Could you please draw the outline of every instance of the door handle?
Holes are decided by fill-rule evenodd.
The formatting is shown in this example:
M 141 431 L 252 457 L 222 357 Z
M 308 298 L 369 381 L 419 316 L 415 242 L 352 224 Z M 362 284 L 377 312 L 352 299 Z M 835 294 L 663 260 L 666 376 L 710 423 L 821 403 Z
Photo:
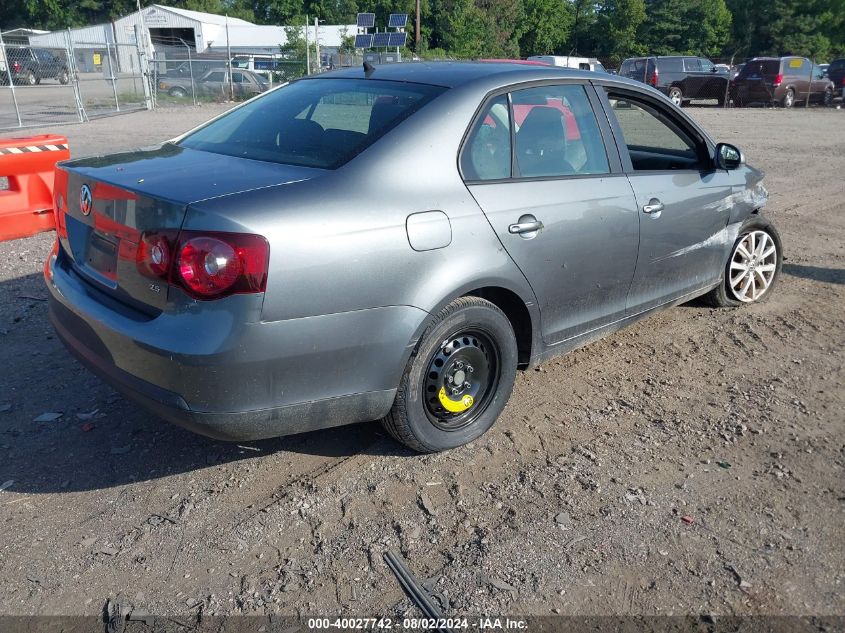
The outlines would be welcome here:
M 658 213 L 664 210 L 664 204 L 659 200 L 653 197 L 649 202 L 649 203 L 643 206 L 642 211 L 647 214 L 653 214 Z
M 508 230 L 510 234 L 521 234 L 539 231 L 539 230 L 543 228 L 543 223 L 538 220 L 533 220 L 509 225 Z

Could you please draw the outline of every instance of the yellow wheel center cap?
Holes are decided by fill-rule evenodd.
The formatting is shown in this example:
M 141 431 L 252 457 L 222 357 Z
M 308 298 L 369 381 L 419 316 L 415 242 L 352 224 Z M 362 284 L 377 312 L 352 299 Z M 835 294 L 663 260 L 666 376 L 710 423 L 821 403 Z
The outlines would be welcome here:
M 474 403 L 474 397 L 468 394 L 463 396 L 457 400 L 452 400 L 447 396 L 445 388 L 441 387 L 438 395 L 439 401 L 443 408 L 452 413 L 460 413 L 465 411 L 472 407 Z

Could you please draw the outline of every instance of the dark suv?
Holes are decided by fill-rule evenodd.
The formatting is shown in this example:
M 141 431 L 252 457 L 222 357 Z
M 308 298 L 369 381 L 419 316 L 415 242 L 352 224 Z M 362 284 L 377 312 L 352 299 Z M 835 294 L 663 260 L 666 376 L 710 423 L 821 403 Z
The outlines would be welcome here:
M 828 68 L 828 78 L 834 83 L 834 94 L 845 98 L 845 57 L 831 62 Z
M 63 84 L 67 84 L 69 79 L 68 67 L 64 59 L 57 56 L 49 50 L 42 48 L 16 47 L 6 47 L 6 53 L 7 63 L 11 72 L 13 81 L 27 85 L 37 85 L 44 79 L 54 79 Z
M 689 56 L 632 57 L 623 61 L 618 75 L 643 82 L 656 88 L 665 94 L 678 106 L 695 99 L 699 100 L 716 99 L 720 106 L 724 104 L 729 78 L 729 73 L 718 69 L 711 61 L 705 58 Z
M 820 67 L 804 57 L 792 57 L 770 58 L 761 57 L 750 60 L 731 83 L 730 95 L 735 105 L 742 106 L 752 103 L 775 103 L 787 108 L 792 107 L 795 103 L 804 104 L 809 96 L 810 103 L 822 103 L 828 106 L 833 99 L 834 84 Z

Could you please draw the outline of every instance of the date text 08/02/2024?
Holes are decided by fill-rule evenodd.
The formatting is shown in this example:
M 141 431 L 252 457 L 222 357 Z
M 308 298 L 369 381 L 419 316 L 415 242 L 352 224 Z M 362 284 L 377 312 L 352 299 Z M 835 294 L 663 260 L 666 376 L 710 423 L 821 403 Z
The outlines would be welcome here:
M 332 629 L 353 630 L 364 630 L 368 629 L 381 630 L 400 629 L 417 630 L 445 629 L 454 630 L 466 630 L 470 629 L 485 630 L 514 630 L 523 631 L 527 629 L 527 621 L 520 619 L 516 619 L 496 617 L 460 618 L 444 618 L 440 619 L 424 618 L 405 618 L 401 619 L 383 618 L 356 618 L 309 618 L 307 622 L 307 628 L 311 630 L 328 630 Z

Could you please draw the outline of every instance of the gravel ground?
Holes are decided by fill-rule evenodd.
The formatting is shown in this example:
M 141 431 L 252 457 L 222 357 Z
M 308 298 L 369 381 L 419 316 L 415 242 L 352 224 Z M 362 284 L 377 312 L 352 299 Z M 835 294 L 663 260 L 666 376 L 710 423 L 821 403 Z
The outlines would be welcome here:
M 751 162 L 765 170 L 771 196 L 767 214 L 782 232 L 787 256 L 781 279 L 769 302 L 735 310 L 714 310 L 695 303 L 674 308 L 520 376 L 509 405 L 492 432 L 467 447 L 433 456 L 412 455 L 387 438 L 374 423 L 243 445 L 214 442 L 163 423 L 121 398 L 80 367 L 57 341 L 47 320 L 41 267 L 52 241 L 50 234 L 0 245 L 0 359 L 6 367 L 0 397 L 0 614 L 98 614 L 106 598 L 122 597 L 154 613 L 183 617 L 235 614 L 416 614 L 382 560 L 382 551 L 394 547 L 442 596 L 449 614 L 487 613 L 608 615 L 712 614 L 845 615 L 845 447 L 843 369 L 845 342 L 845 112 L 833 110 L 718 110 L 694 107 L 690 112 L 718 138 L 741 145 Z M 123 149 L 165 140 L 223 110 L 221 105 L 140 113 L 57 129 L 69 137 L 74 157 Z M 61 413 L 54 421 L 35 421 L 46 412 Z

